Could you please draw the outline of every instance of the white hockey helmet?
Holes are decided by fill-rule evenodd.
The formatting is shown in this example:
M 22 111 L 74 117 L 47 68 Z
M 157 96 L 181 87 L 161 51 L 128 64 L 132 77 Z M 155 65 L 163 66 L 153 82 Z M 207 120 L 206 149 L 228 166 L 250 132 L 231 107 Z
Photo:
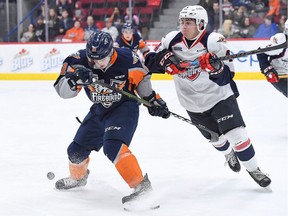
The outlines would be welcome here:
M 181 19 L 188 18 L 195 19 L 195 22 L 197 26 L 199 31 L 202 31 L 207 28 L 206 27 L 208 23 L 208 17 L 207 12 L 202 6 L 198 5 L 195 5 L 191 6 L 187 6 L 182 9 L 179 14 L 179 22 Z M 202 23 L 203 23 L 203 25 L 202 29 L 199 29 L 199 24 Z

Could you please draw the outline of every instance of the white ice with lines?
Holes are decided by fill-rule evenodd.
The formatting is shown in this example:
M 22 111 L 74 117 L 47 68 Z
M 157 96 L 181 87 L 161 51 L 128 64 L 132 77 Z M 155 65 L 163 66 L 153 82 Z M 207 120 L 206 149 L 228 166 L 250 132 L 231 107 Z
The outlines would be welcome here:
M 60 98 L 54 90 L 52 81 L 0 81 L 0 138 L 1 142 L 0 159 L 0 215 L 7 216 L 77 216 L 81 215 L 90 216 L 152 215 L 159 216 L 255 216 L 288 216 L 288 210 L 288 112 L 288 106 L 287 99 L 265 81 L 236 81 L 241 94 L 238 100 L 241 111 L 247 126 L 247 130 L 255 148 L 260 168 L 265 172 L 269 173 L 272 180 L 272 194 L 257 185 L 243 168 L 239 174 L 232 172 L 229 168 L 224 166 L 225 159 L 223 155 L 215 150 L 201 135 L 197 129 L 189 124 L 173 117 L 166 120 L 150 116 L 145 107 L 141 106 L 139 125 L 130 148 L 137 157 L 144 173 L 148 173 L 161 208 L 157 210 L 145 212 L 126 212 L 122 210 L 121 198 L 131 192 L 109 160 L 105 158 L 102 151 L 91 153 L 90 172 L 87 186 L 79 190 L 60 192 L 54 189 L 55 180 L 68 176 L 68 164 L 66 152 L 66 148 L 73 138 L 79 124 L 74 117 L 84 118 L 91 104 L 83 91 L 77 98 L 64 100 Z M 172 81 L 153 81 L 154 88 L 166 101 L 171 111 L 187 117 L 185 110 L 180 107 Z M 54 180 L 49 180 L 45 177 L 48 171 L 53 171 L 56 176 Z

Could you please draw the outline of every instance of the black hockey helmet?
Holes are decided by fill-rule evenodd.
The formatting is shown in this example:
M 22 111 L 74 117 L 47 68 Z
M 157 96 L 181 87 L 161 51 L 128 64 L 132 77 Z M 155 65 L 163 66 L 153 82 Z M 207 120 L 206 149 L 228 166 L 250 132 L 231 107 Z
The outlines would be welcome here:
M 96 32 L 92 33 L 87 42 L 86 47 L 86 53 L 87 57 L 93 60 L 100 60 L 106 57 L 111 53 L 113 46 L 113 40 L 110 34 L 106 32 L 100 31 L 98 32 Z

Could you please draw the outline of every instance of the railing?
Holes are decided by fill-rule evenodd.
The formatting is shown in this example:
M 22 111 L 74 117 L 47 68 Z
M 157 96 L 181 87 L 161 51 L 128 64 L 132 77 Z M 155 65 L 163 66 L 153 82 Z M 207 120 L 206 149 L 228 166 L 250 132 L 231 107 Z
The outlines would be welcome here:
M 32 24 L 33 20 L 33 14 L 35 11 L 36 10 L 46 1 L 44 0 L 40 0 L 38 4 L 36 4 L 34 8 L 18 23 L 10 32 L 9 31 L 6 37 L 6 42 L 9 42 L 10 41 L 10 37 L 14 32 L 18 30 L 19 26 L 23 24 L 23 22 L 25 22 L 29 17 Z

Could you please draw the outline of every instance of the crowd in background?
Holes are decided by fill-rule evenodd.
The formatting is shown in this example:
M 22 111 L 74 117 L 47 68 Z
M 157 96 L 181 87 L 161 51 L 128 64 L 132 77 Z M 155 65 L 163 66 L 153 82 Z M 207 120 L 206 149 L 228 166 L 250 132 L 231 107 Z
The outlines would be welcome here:
M 203 6 L 207 11 L 209 16 L 208 18 L 209 22 L 207 27 L 207 31 L 213 31 L 221 33 L 227 38 L 268 38 L 279 32 L 283 32 L 284 24 L 287 18 L 287 4 L 286 0 L 224 0 L 220 9 L 219 0 L 200 0 L 199 4 Z M 49 41 L 67 41 L 75 42 L 86 41 L 92 32 L 101 30 L 109 32 L 114 40 L 120 35 L 122 25 L 126 22 L 130 20 L 129 8 L 122 8 L 116 6 L 111 16 L 105 17 L 104 20 L 95 20 L 94 14 L 87 14 L 87 11 L 83 9 L 81 1 L 63 0 L 57 0 L 55 6 L 48 8 L 48 29 Z M 29 24 L 26 31 L 24 31 L 21 38 L 21 42 L 45 42 L 45 7 L 43 4 L 40 11 L 37 15 L 36 22 Z M 132 23 L 134 27 L 140 34 L 142 33 L 141 22 L 137 14 L 132 14 Z M 220 26 L 220 13 L 222 13 L 223 22 Z M 141 35 L 145 39 L 145 35 Z
M 56 7 L 48 8 L 48 32 L 50 42 L 54 41 L 75 42 L 87 41 L 87 40 L 92 32 L 102 30 L 110 33 L 113 39 L 115 40 L 121 32 L 121 28 L 124 23 L 129 21 L 130 12 L 129 8 L 120 8 L 116 6 L 111 16 L 107 17 L 103 20 L 95 20 L 95 17 L 84 10 L 81 5 L 81 1 L 76 1 L 74 5 L 70 0 L 60 0 L 56 2 Z M 35 25 L 34 23 L 29 24 L 28 30 L 24 31 L 21 38 L 21 42 L 45 42 L 45 5 L 43 4 L 39 13 L 37 16 Z M 141 29 L 139 28 L 140 20 L 137 14 L 132 14 L 132 22 L 135 29 L 140 33 Z
M 200 0 L 200 4 L 207 10 L 208 14 L 208 23 L 207 30 L 221 33 L 227 38 L 269 38 L 273 35 L 279 32 L 283 32 L 284 24 L 287 19 L 287 0 L 223 0 L 221 9 L 218 0 Z M 224 20 L 221 28 L 219 20 L 220 18 L 220 12 Z

